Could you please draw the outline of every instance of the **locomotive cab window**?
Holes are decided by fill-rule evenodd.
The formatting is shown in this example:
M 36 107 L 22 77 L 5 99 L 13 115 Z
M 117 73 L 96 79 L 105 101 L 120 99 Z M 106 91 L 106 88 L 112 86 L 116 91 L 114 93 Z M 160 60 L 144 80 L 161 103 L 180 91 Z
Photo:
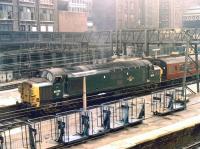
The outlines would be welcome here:
M 48 71 L 47 73 L 47 71 L 43 71 L 41 75 L 42 78 L 47 78 Z
M 51 73 L 47 73 L 46 78 L 50 81 L 52 82 L 53 80 L 53 75 Z
M 62 81 L 62 76 L 59 76 L 55 77 L 54 83 L 61 83 Z

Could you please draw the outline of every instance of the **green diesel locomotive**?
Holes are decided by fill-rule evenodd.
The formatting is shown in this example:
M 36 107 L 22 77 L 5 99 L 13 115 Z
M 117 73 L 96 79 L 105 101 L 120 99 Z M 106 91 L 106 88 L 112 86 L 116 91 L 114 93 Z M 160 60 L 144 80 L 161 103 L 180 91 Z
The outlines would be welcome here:
M 110 62 L 106 64 L 94 65 L 81 66 L 77 66 L 72 68 L 57 68 L 47 69 L 42 72 L 41 78 L 33 78 L 27 81 L 22 83 L 20 87 L 21 99 L 22 97 L 22 102 L 30 104 L 32 106 L 38 107 L 47 102 L 57 102 L 70 96 L 78 96 L 82 95 L 83 83 L 83 77 L 86 77 L 87 90 L 87 94 L 94 94 L 105 93 L 108 91 L 115 90 L 120 88 L 124 88 L 132 86 L 146 85 L 147 86 L 153 84 L 159 83 L 162 74 L 162 70 L 158 66 L 152 65 L 152 63 L 147 60 L 115 60 L 117 61 Z

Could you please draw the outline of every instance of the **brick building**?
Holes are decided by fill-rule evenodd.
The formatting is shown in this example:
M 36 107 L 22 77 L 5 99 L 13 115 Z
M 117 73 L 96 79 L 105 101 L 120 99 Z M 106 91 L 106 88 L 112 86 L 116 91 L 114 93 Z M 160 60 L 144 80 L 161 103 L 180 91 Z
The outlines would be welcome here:
M 188 28 L 200 28 L 200 7 L 198 6 L 194 7 L 192 7 L 186 10 L 183 15 L 183 27 Z
M 94 25 L 96 26 L 96 30 L 105 30 L 126 29 L 131 29 L 141 27 L 159 27 L 159 0 L 114 0 L 110 1 L 104 0 L 98 1 L 100 0 L 93 0 L 93 17 Z
M 58 0 L 58 31 L 61 32 L 83 32 L 87 31 L 87 23 L 88 7 L 88 1 L 86 0 Z
M 76 30 L 68 30 L 70 29 L 65 30 L 67 27 L 67 25 L 71 26 L 75 25 L 77 28 L 76 31 L 87 31 L 85 29 L 87 25 L 87 21 L 88 4 L 87 0 L 0 0 L 0 31 L 39 31 L 46 32 L 69 31 L 74 31 Z M 81 30 L 77 30 L 80 26 L 86 26 L 81 28 L 79 29 Z M 59 18 L 65 19 L 67 20 L 59 20 Z M 65 21 L 70 21 L 71 23 L 72 24 L 70 24 Z M 79 21 L 78 17 L 82 18 Z M 66 17 L 61 17 L 64 15 Z M 74 24 L 71 22 L 75 22 L 75 24 Z M 74 18 L 71 17 L 74 16 Z M 58 29 L 61 28 L 61 30 Z M 63 26 L 65 27 L 60 27 Z
M 48 31 L 52 32 L 57 30 L 57 26 L 55 18 L 56 16 L 56 1 L 54 0 L 0 0 L 0 31 Z
M 59 27 L 58 26 L 59 32 L 83 32 L 87 31 L 87 14 L 85 13 L 65 12 L 67 11 L 60 11 L 58 12 L 59 18 L 59 23 L 58 21 Z
M 183 16 L 185 11 L 191 7 L 195 6 L 199 4 L 200 4 L 200 1 L 198 0 L 184 0 L 180 1 L 176 0 L 160 0 L 159 17 L 159 26 L 162 28 L 179 28 L 183 26 L 182 21 L 183 23 Z

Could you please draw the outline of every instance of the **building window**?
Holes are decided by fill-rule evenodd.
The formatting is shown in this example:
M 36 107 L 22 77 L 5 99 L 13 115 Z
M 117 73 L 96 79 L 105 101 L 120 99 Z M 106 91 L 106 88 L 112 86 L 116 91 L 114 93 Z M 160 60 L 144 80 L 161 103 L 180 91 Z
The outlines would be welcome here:
M 12 6 L 8 5 L 6 5 L 0 4 L 0 19 L 5 19 L 3 20 L 12 19 L 13 10 Z
M 44 25 L 40 27 L 40 31 L 42 32 L 46 32 L 47 31 L 46 26 L 45 27 Z
M 20 31 L 26 31 L 26 26 L 24 25 L 20 25 Z
M 88 2 L 87 1 L 83 1 L 77 0 L 79 1 L 74 0 L 71 0 L 69 3 L 69 10 L 73 12 L 87 12 L 88 10 Z
M 29 32 L 33 31 L 33 32 L 37 31 L 37 27 L 35 25 L 27 24 L 29 25 L 22 24 L 21 26 L 20 24 L 19 30 L 22 31 L 29 31 Z
M 40 21 L 53 21 L 53 10 L 49 9 L 40 9 Z
M 20 19 L 23 20 L 35 20 L 35 14 L 34 16 L 35 10 L 35 9 L 31 7 L 20 7 Z
M 69 9 L 69 2 L 67 1 L 61 0 L 59 1 L 58 2 L 58 7 L 57 5 L 58 9 L 59 10 L 63 10 L 68 11 Z
M 53 0 L 40 0 L 40 4 L 42 4 L 53 5 Z
M 130 9 L 133 10 L 134 10 L 134 3 L 132 1 L 130 4 Z
M 49 25 L 48 28 L 48 32 L 53 32 L 54 30 L 53 31 L 53 26 Z
M 35 3 L 35 0 L 20 0 L 20 2 L 28 2 Z

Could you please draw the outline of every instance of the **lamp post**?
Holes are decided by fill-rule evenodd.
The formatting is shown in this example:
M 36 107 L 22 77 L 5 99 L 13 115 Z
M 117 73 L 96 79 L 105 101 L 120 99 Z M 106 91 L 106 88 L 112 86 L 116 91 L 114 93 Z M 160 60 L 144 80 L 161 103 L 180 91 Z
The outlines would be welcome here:
M 83 80 L 83 110 L 86 111 L 87 109 L 87 100 L 86 93 L 87 95 L 86 90 L 86 78 L 84 75 Z

